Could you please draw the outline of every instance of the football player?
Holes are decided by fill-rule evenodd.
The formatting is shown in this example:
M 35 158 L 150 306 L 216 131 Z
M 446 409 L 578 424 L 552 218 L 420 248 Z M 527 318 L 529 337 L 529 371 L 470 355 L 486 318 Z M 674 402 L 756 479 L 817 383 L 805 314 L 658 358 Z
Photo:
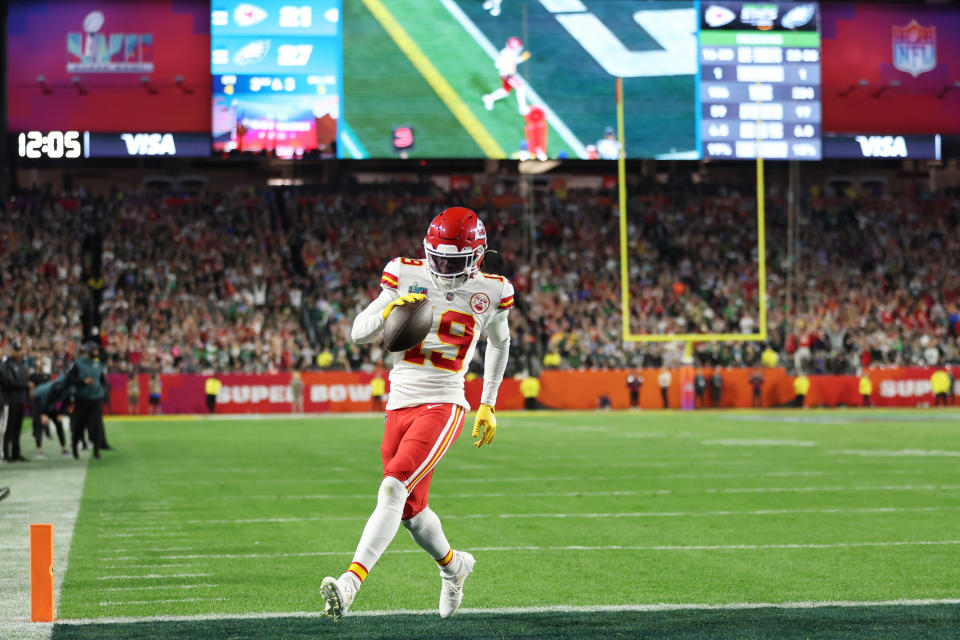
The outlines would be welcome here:
M 489 12 L 491 16 L 495 17 L 499 16 L 501 12 L 501 8 L 502 0 L 485 0 L 483 4 L 483 9 Z
M 530 58 L 530 53 L 524 50 L 522 41 L 516 37 L 510 37 L 507 41 L 506 45 L 500 52 L 494 64 L 501 78 L 501 86 L 492 92 L 483 96 L 483 104 L 488 111 L 493 110 L 495 102 L 508 96 L 512 90 L 516 90 L 518 106 L 518 112 L 522 115 L 526 115 L 528 111 L 524 86 L 517 75 L 517 66 Z
M 339 578 L 326 577 L 320 586 L 325 603 L 323 613 L 336 619 L 347 612 L 365 578 L 393 539 L 402 522 L 413 538 L 439 565 L 441 578 L 440 616 L 450 618 L 461 604 L 464 583 L 476 564 L 472 554 L 454 550 L 447 541 L 438 516 L 428 507 L 428 492 L 433 470 L 459 435 L 469 408 L 464 391 L 464 377 L 481 334 L 487 334 L 482 395 L 472 431 L 477 448 L 493 441 L 497 425 L 494 408 L 509 353 L 508 311 L 513 305 L 513 287 L 506 278 L 479 271 L 487 245 L 485 227 L 473 210 L 454 206 L 443 211 L 431 222 L 424 241 L 425 259 L 394 258 L 385 266 L 380 282 L 381 294 L 356 317 L 352 329 L 352 340 L 365 344 L 381 338 L 386 317 L 397 307 L 427 297 L 434 307 L 432 329 L 419 346 L 394 355 L 382 448 L 383 478 L 376 506 L 363 531 L 351 565 Z

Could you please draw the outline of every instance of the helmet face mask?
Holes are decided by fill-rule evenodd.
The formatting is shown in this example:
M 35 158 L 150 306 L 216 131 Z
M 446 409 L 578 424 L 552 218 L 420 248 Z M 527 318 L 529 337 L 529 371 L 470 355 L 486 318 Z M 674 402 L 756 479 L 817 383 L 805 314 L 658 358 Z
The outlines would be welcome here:
M 483 224 L 472 210 L 461 207 L 451 207 L 442 212 L 432 221 L 424 241 L 424 246 L 428 270 L 435 285 L 441 292 L 452 292 L 463 287 L 469 279 L 477 275 L 486 247 L 486 233 Z

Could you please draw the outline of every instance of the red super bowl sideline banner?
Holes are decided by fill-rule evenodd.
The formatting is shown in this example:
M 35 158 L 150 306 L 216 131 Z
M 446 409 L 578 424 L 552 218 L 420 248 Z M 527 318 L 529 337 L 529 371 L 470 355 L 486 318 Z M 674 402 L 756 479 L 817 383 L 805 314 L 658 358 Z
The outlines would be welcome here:
M 222 384 L 217 397 L 216 414 L 280 414 L 293 412 L 293 399 L 290 373 L 272 374 L 219 374 L 215 376 Z M 340 412 L 368 412 L 374 410 L 370 381 L 375 377 L 373 373 L 319 372 L 302 374 L 303 388 L 303 410 L 307 413 Z M 207 414 L 205 383 L 210 376 L 193 374 L 161 374 L 160 412 L 164 414 Z M 123 415 L 132 413 L 144 415 L 151 413 L 150 394 L 150 375 L 142 374 L 137 376 L 140 394 L 133 399 L 128 392 L 129 376 L 111 373 L 109 380 L 111 387 L 109 406 L 104 409 L 109 413 Z M 523 403 L 519 391 L 519 381 L 506 379 L 501 387 L 499 406 L 505 409 L 521 407 Z M 466 382 L 467 401 L 474 407 L 478 406 L 482 388 L 482 379 Z
M 602 396 L 609 399 L 612 409 L 629 408 L 628 375 L 640 375 L 644 379 L 639 398 L 643 409 L 663 409 L 662 397 L 657 381 L 660 369 L 639 370 L 592 370 L 544 371 L 541 376 L 540 404 L 554 409 L 585 410 L 596 409 Z M 272 374 L 220 374 L 215 377 L 223 383 L 217 397 L 216 414 L 281 414 L 293 411 L 293 397 L 290 373 Z M 371 392 L 372 373 L 321 372 L 303 374 L 303 410 L 308 413 L 339 412 L 368 412 L 375 409 Z M 871 405 L 910 407 L 934 405 L 930 376 L 938 369 L 931 367 L 895 367 L 868 369 L 873 386 Z M 207 414 L 205 386 L 208 376 L 187 374 L 165 374 L 160 376 L 162 387 L 160 409 L 163 414 Z M 810 376 L 811 387 L 804 404 L 809 407 L 859 406 L 863 404 L 857 375 Z M 719 369 L 723 382 L 722 392 L 716 405 L 708 392 L 704 408 L 746 408 L 752 405 L 751 378 L 758 369 Z M 128 376 L 110 374 L 111 396 L 107 412 L 114 414 L 150 414 L 149 375 L 138 375 L 140 395 L 132 399 L 128 393 Z M 763 369 L 762 407 L 784 406 L 794 399 L 793 378 L 782 368 Z M 496 408 L 502 410 L 522 409 L 524 405 L 517 379 L 505 379 L 501 387 Z M 682 400 L 682 374 L 674 369 L 668 393 L 669 407 L 679 408 Z M 478 406 L 482 388 L 482 379 L 466 382 L 466 398 L 474 409 Z M 714 368 L 701 369 L 708 378 L 714 374 Z M 954 391 L 960 395 L 960 382 L 954 382 Z

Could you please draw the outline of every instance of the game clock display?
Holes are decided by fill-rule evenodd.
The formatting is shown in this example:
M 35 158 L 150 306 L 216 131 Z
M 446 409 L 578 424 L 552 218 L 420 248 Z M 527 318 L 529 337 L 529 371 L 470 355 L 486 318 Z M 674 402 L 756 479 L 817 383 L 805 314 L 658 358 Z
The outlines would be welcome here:
M 17 153 L 20 158 L 33 159 L 68 159 L 79 158 L 84 155 L 84 146 L 83 133 L 79 131 L 51 131 L 47 132 L 35 131 L 22 132 L 17 135 Z
M 818 3 L 768 2 L 705 2 L 701 4 L 700 45 L 701 136 L 704 158 L 731 159 L 754 158 L 812 160 L 821 160 L 820 42 Z

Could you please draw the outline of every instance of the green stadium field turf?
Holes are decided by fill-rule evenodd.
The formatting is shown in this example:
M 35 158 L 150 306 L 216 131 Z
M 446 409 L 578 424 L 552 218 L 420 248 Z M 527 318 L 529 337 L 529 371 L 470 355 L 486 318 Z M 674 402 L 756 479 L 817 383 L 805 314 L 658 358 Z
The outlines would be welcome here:
M 89 463 L 52 638 L 507 638 L 653 637 L 658 638 L 954 638 L 960 636 L 960 489 L 957 411 L 787 411 L 774 412 L 503 413 L 495 443 L 479 450 L 471 446 L 470 424 L 435 473 L 430 499 L 453 546 L 472 551 L 479 564 L 465 586 L 464 610 L 447 622 L 437 617 L 438 569 L 402 529 L 369 576 L 348 617 L 338 622 L 317 617 L 319 581 L 345 570 L 379 487 L 382 416 L 320 417 L 115 419 L 107 425 L 117 451 Z

